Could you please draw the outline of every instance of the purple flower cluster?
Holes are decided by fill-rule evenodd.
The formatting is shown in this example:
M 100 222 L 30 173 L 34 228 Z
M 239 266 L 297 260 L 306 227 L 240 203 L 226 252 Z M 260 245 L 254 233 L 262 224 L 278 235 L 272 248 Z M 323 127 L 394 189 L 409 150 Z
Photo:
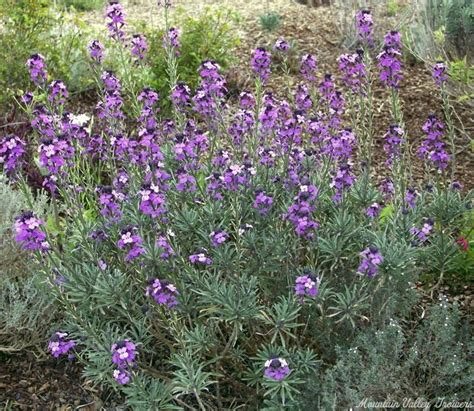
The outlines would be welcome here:
M 337 203 L 341 201 L 343 196 L 343 193 L 353 185 L 355 180 L 355 177 L 352 170 L 352 164 L 348 162 L 346 163 L 341 163 L 334 173 L 333 172 L 333 177 L 331 182 L 330 187 L 335 189 L 335 193 L 332 199 Z
M 447 168 L 450 157 L 445 148 L 445 144 L 442 140 L 444 133 L 444 123 L 438 119 L 434 115 L 430 115 L 428 119 L 425 123 L 422 128 L 426 135 L 422 142 L 422 143 L 418 150 L 419 157 L 430 162 L 439 170 L 443 170 Z
M 146 296 L 151 296 L 155 300 L 157 304 L 167 306 L 169 309 L 179 304 L 178 303 L 177 297 L 179 294 L 175 285 L 172 284 L 165 280 L 155 278 L 150 280 L 149 281 L 149 285 L 146 290 Z
M 370 10 L 361 10 L 356 13 L 356 28 L 358 35 L 361 40 L 366 41 L 370 46 L 373 42 L 373 21 L 372 16 Z
M 49 341 L 48 348 L 50 352 L 53 357 L 58 358 L 59 356 L 67 354 L 76 344 L 73 340 L 66 340 L 66 337 L 68 337 L 68 333 L 61 332 L 57 331 L 53 335 Z
M 140 256 L 145 253 L 145 249 L 142 246 L 143 241 L 140 236 L 135 233 L 139 230 L 135 227 L 127 227 L 122 230 L 120 234 L 120 238 L 117 243 L 118 248 L 127 250 L 126 261 L 132 261 Z
M 361 262 L 358 268 L 358 273 L 367 275 L 370 279 L 371 278 L 378 274 L 379 266 L 384 260 L 382 256 L 376 247 L 369 247 L 360 253 L 361 258 Z
M 68 91 L 65 84 L 61 81 L 60 80 L 56 80 L 50 83 L 49 88 L 50 92 L 48 98 L 48 99 L 51 103 L 63 105 L 68 97 Z
M 251 63 L 253 69 L 255 73 L 261 80 L 264 84 L 270 76 L 271 72 L 271 67 L 270 69 L 271 61 L 271 55 L 268 51 L 263 48 L 258 48 L 253 51 Z
M 309 272 L 303 275 L 296 278 L 295 285 L 294 289 L 296 296 L 301 297 L 307 296 L 312 297 L 316 296 L 318 293 L 318 288 L 320 280 L 313 273 Z
M 388 130 L 384 137 L 385 143 L 383 147 L 385 152 L 387 155 L 386 166 L 392 166 L 393 162 L 399 159 L 401 155 L 401 148 L 405 140 L 404 135 L 405 135 L 404 131 L 400 126 L 396 125 L 391 125 Z
M 71 141 L 66 134 L 61 134 L 53 138 L 43 138 L 38 147 L 40 165 L 48 170 L 49 173 L 53 174 L 57 174 L 61 171 L 64 171 L 63 166 L 67 165 L 67 161 L 73 157 L 75 151 Z
M 282 358 L 274 358 L 266 361 L 265 364 L 264 376 L 268 378 L 276 381 L 280 381 L 284 379 L 291 371 L 286 360 Z
M 113 372 L 113 377 L 118 383 L 123 385 L 128 383 L 131 378 L 131 374 L 129 369 L 136 366 L 136 355 L 137 357 L 136 345 L 126 338 L 125 340 L 114 343 L 111 348 L 112 357 L 112 361 L 117 367 Z
M 176 107 L 180 110 L 184 110 L 186 108 L 190 106 L 191 96 L 191 90 L 188 85 L 182 82 L 178 82 L 175 87 L 172 91 L 170 98 L 174 105 Z
M 125 13 L 123 8 L 121 4 L 117 1 L 111 1 L 107 7 L 105 16 L 107 20 L 107 27 L 109 31 L 109 36 L 116 40 L 123 40 L 125 36 L 123 29 L 125 25 Z
M 98 40 L 92 40 L 88 45 L 87 49 L 88 47 L 89 54 L 91 58 L 95 63 L 100 64 L 103 62 L 104 56 L 104 47 L 102 43 Z
M 412 188 L 409 187 L 406 191 L 404 200 L 408 207 L 411 208 L 415 208 L 416 204 L 416 199 L 418 198 L 418 194 L 416 190 Z
M 13 135 L 7 135 L 0 140 L 0 165 L 8 175 L 12 174 L 21 167 L 22 159 L 26 152 L 26 145 L 24 141 L 18 137 Z
M 131 40 L 131 54 L 139 60 L 143 60 L 145 56 L 145 54 L 149 49 L 149 47 L 146 38 L 143 34 L 134 34 Z
M 400 73 L 402 68 L 402 64 L 400 59 L 401 53 L 401 40 L 400 33 L 396 31 L 391 31 L 384 38 L 385 41 L 383 51 L 378 55 L 379 67 L 381 69 L 380 76 L 381 81 L 387 86 L 393 88 L 398 88 L 399 83 L 402 79 L 402 75 Z
M 123 101 L 120 93 L 121 91 L 121 84 L 118 78 L 110 71 L 104 71 L 101 77 L 105 90 L 104 100 L 99 102 L 96 107 L 96 110 L 100 119 L 120 119 L 125 117 L 122 111 Z
M 14 226 L 16 234 L 15 240 L 20 243 L 23 249 L 28 250 L 37 250 L 42 252 L 49 250 L 49 245 L 46 239 L 46 234 L 41 229 L 45 222 L 38 218 L 31 212 L 26 212 L 16 218 Z
M 308 184 L 301 184 L 299 187 L 299 192 L 294 198 L 294 202 L 288 209 L 286 217 L 295 227 L 295 233 L 299 236 L 308 239 L 313 239 L 315 235 L 315 230 L 319 227 L 319 223 L 312 219 L 312 214 L 315 210 L 315 202 L 317 198 L 319 190 L 314 185 Z
M 285 40 L 282 38 L 278 38 L 280 39 L 277 39 L 273 47 L 273 50 L 279 52 L 284 53 L 288 52 L 290 48 L 290 44 Z
M 304 56 L 303 54 L 300 64 L 300 73 L 306 81 L 311 82 L 317 81 L 316 80 L 316 75 L 318 67 L 317 66 L 317 62 L 316 57 L 311 54 L 305 54 Z
M 338 60 L 339 64 L 339 69 L 343 75 L 343 81 L 348 89 L 349 89 L 355 94 L 364 94 L 364 89 L 363 89 L 366 78 L 366 69 L 365 65 L 363 61 L 363 50 L 359 49 L 356 53 L 350 54 L 344 54 L 340 56 Z
M 166 49 L 170 48 L 174 50 L 175 54 L 177 57 L 181 54 L 179 53 L 180 43 L 180 33 L 179 29 L 173 27 L 168 30 L 168 32 L 163 35 L 163 47 Z
M 436 85 L 439 87 L 446 83 L 449 77 L 448 74 L 448 69 L 447 65 L 443 62 L 437 62 L 433 67 L 433 71 L 432 75 Z
M 213 261 L 212 260 L 211 258 L 207 257 L 207 255 L 203 252 L 199 252 L 195 254 L 189 256 L 189 260 L 192 264 L 211 265 Z
M 167 212 L 166 205 L 166 198 L 164 194 L 160 192 L 160 188 L 156 185 L 152 184 L 144 184 L 139 192 L 140 198 L 139 210 L 144 214 L 149 216 L 155 218 L 159 217 L 163 215 Z
M 415 238 L 414 245 L 418 244 L 422 244 L 426 242 L 433 229 L 434 224 L 434 220 L 430 219 L 425 219 L 421 228 L 419 228 L 415 226 L 410 229 L 410 234 L 411 234 L 416 237 Z
M 44 57 L 40 54 L 33 54 L 27 61 L 26 65 L 27 65 L 30 75 L 31 80 L 36 84 L 40 84 L 46 82 L 47 78 L 46 66 Z
M 115 222 L 119 221 L 122 215 L 120 204 L 125 198 L 123 194 L 110 186 L 101 186 L 96 188 L 96 192 L 100 195 L 99 196 L 98 202 L 100 206 L 100 214 L 111 221 Z
M 379 216 L 379 215 L 381 211 L 381 206 L 377 203 L 373 203 L 373 204 L 369 206 L 366 210 L 366 214 L 369 218 L 373 219 Z
M 210 237 L 213 247 L 217 247 L 221 245 L 229 239 L 229 235 L 226 231 L 220 230 L 216 231 L 211 232 Z
M 265 215 L 268 213 L 272 206 L 273 202 L 273 197 L 267 195 L 262 191 L 258 191 L 258 192 L 255 199 L 253 203 L 253 208 L 257 210 L 261 215 Z

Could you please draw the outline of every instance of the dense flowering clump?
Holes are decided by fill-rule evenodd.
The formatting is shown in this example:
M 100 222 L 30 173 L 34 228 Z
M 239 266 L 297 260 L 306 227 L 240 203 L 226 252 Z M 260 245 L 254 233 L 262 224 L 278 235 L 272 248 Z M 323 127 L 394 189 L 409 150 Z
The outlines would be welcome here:
M 307 296 L 312 297 L 316 296 L 318 294 L 319 278 L 312 273 L 305 273 L 305 274 L 296 278 L 295 285 L 294 289 L 296 296 L 301 297 Z
M 100 64 L 103 62 L 104 56 L 104 45 L 98 40 L 92 40 L 88 45 L 87 49 L 88 47 L 89 54 L 92 60 L 96 63 Z
M 154 278 L 154 279 L 149 280 L 149 284 L 146 290 L 146 295 L 151 297 L 155 300 L 157 304 L 167 306 L 169 309 L 179 304 L 178 303 L 177 297 L 179 294 L 175 285 L 172 284 L 167 281 Z
M 359 38 L 365 41 L 369 44 L 373 44 L 373 20 L 372 15 L 370 10 L 361 10 L 356 13 L 356 27 Z
M 40 54 L 33 54 L 27 61 L 26 65 L 27 65 L 30 75 L 31 80 L 36 84 L 44 83 L 47 79 L 46 65 L 44 57 Z
M 139 230 L 135 227 L 129 227 L 122 229 L 119 240 L 116 245 L 121 249 L 127 250 L 126 261 L 131 261 L 137 258 L 141 255 L 145 253 L 145 249 L 141 246 L 143 242 L 140 236 L 135 233 Z
M 288 375 L 289 375 L 291 371 L 286 360 L 282 358 L 274 358 L 266 361 L 265 366 L 264 375 L 268 378 L 276 381 L 280 381 L 284 379 Z
M 385 143 L 383 147 L 387 155 L 386 165 L 391 166 L 394 162 L 400 158 L 401 154 L 401 148 L 405 141 L 404 134 L 405 136 L 404 130 L 400 126 L 396 125 L 391 125 L 388 130 L 384 137 Z
M 256 75 L 265 83 L 270 76 L 271 72 L 270 63 L 271 65 L 271 56 L 269 52 L 263 48 L 258 48 L 253 51 L 252 57 L 252 62 L 251 60 L 252 67 Z
M 317 61 L 316 57 L 311 54 L 306 54 L 301 58 L 300 69 L 300 73 L 306 81 L 311 82 L 312 82 L 316 81 L 317 65 Z
M 132 36 L 131 43 L 131 54 L 139 60 L 143 60 L 145 56 L 145 53 L 148 51 L 149 47 L 146 38 L 143 34 L 136 34 Z
M 442 140 L 444 133 L 444 125 L 442 121 L 438 119 L 433 115 L 430 115 L 428 119 L 424 124 L 422 128 L 426 135 L 418 151 L 419 157 L 433 164 L 437 169 L 442 170 L 447 168 L 450 157 L 445 148 L 445 144 Z
M 398 88 L 399 84 L 403 77 L 400 73 L 402 68 L 402 64 L 400 59 L 401 55 L 401 49 L 400 32 L 392 31 L 385 36 L 385 41 L 383 51 L 378 55 L 379 67 L 381 69 L 380 76 L 381 81 L 387 86 L 393 88 Z
M 45 251 L 49 249 L 49 245 L 46 239 L 46 234 L 41 228 L 45 222 L 38 218 L 31 212 L 26 212 L 15 219 L 15 223 L 14 226 L 16 234 L 15 240 L 20 243 L 23 249 L 28 250 L 32 250 Z
M 109 31 L 109 36 L 116 40 L 123 40 L 125 36 L 125 33 L 123 29 L 125 26 L 125 12 L 121 4 L 116 1 L 111 1 L 107 7 L 105 16 L 107 20 L 107 27 Z
M 53 357 L 58 358 L 59 356 L 67 354 L 76 344 L 73 340 L 66 340 L 66 337 L 68 337 L 68 333 L 61 332 L 57 331 L 53 335 L 49 341 L 48 348 L 50 352 Z
M 370 278 L 376 276 L 378 272 L 379 266 L 384 260 L 382 256 L 376 247 L 369 247 L 360 253 L 361 258 L 361 262 L 358 268 L 358 272 L 366 275 Z
M 436 85 L 439 87 L 446 83 L 449 77 L 448 74 L 448 69 L 447 65 L 443 62 L 437 62 L 433 67 L 433 71 L 432 75 Z
M 22 160 L 26 152 L 26 145 L 24 141 L 17 136 L 13 135 L 7 135 L 0 140 L 0 165 L 6 173 L 10 175 L 16 170 L 20 168 Z

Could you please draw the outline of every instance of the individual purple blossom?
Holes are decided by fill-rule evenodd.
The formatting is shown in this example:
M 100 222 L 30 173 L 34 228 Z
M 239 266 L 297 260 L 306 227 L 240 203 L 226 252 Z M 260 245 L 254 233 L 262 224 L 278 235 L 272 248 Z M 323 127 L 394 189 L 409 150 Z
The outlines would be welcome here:
M 110 186 L 100 186 L 95 190 L 99 195 L 100 214 L 104 217 L 110 220 L 115 222 L 121 219 L 122 214 L 120 204 L 124 199 L 124 195 L 120 192 L 114 189 Z
M 117 1 L 111 1 L 107 7 L 105 16 L 107 20 L 107 27 L 109 31 L 109 36 L 116 40 L 123 40 L 125 36 L 123 29 L 125 25 L 125 13 L 122 5 Z
M 442 140 L 444 133 L 444 125 L 442 121 L 438 119 L 433 115 L 430 115 L 428 119 L 423 126 L 423 130 L 426 135 L 422 142 L 422 143 L 418 150 L 419 157 L 432 163 L 438 170 L 442 170 L 446 169 L 450 160 L 450 156 L 445 149 L 446 145 Z
M 273 202 L 273 197 L 266 195 L 263 191 L 259 191 L 253 203 L 253 208 L 257 210 L 261 215 L 265 215 L 268 213 L 272 206 Z
M 26 145 L 24 141 L 17 136 L 13 135 L 7 135 L 0 140 L 0 165 L 4 170 L 7 174 L 11 174 L 21 166 L 22 160 L 26 152 Z
M 175 307 L 179 303 L 177 299 L 179 293 L 175 285 L 172 284 L 165 280 L 161 280 L 156 278 L 152 278 L 154 279 L 149 280 L 149 284 L 146 290 L 146 295 L 151 297 L 155 300 L 157 304 L 166 306 L 169 308 Z
M 178 181 L 176 184 L 176 188 L 178 191 L 191 193 L 197 190 L 197 183 L 195 177 L 190 174 L 183 172 L 182 172 L 178 174 Z
M 419 228 L 415 226 L 410 229 L 410 233 L 416 237 L 416 243 L 422 243 L 426 242 L 433 229 L 434 224 L 434 220 L 432 219 L 424 219 L 423 226 Z
M 76 344 L 73 340 L 66 340 L 66 337 L 68 337 L 68 333 L 56 331 L 50 339 L 48 344 L 48 348 L 53 357 L 58 358 L 59 356 L 67 354 Z
M 278 38 L 280 39 L 277 39 L 273 47 L 273 50 L 278 52 L 285 53 L 290 49 L 290 45 L 287 41 L 282 38 Z
M 358 273 L 367 275 L 370 279 L 371 278 L 378 274 L 379 265 L 384 261 L 383 257 L 380 253 L 376 247 L 369 247 L 360 253 L 361 258 L 361 262 L 358 268 Z
M 50 92 L 48 98 L 48 99 L 51 103 L 60 104 L 60 105 L 65 103 L 65 102 L 68 97 L 68 91 L 65 84 L 62 81 L 58 80 L 54 80 L 49 86 L 49 90 Z
M 112 362 L 117 365 L 121 369 L 125 369 L 130 366 L 134 365 L 137 355 L 136 346 L 133 342 L 127 339 L 114 343 L 111 348 L 112 358 Z
M 387 166 L 391 166 L 395 160 L 399 159 L 401 155 L 401 148 L 405 141 L 405 132 L 400 126 L 395 124 L 396 125 L 390 125 L 389 129 L 384 136 L 385 143 L 383 147 L 385 152 L 387 155 L 387 159 L 385 163 Z
M 27 105 L 29 105 L 33 102 L 34 96 L 32 92 L 26 92 L 21 98 L 21 102 Z
M 26 64 L 28 68 L 30 75 L 31 80 L 37 85 L 42 83 L 47 80 L 47 76 L 45 60 L 42 55 L 37 53 L 32 55 L 27 61 Z
M 131 261 L 137 258 L 141 255 L 145 253 L 145 250 L 142 246 L 143 241 L 140 236 L 135 233 L 139 230 L 135 227 L 129 227 L 122 229 L 118 243 L 117 241 L 117 246 L 121 249 L 127 250 L 126 261 Z
M 301 297 L 301 298 L 305 296 L 313 297 L 318 294 L 319 278 L 312 273 L 304 273 L 304 275 L 297 277 L 295 281 L 295 285 L 294 289 L 296 296 Z
M 101 79 L 105 87 L 105 90 L 109 92 L 118 91 L 122 90 L 121 89 L 121 85 L 120 81 L 115 75 L 112 71 L 104 71 L 101 76 Z
M 15 223 L 14 226 L 16 234 L 15 238 L 16 242 L 20 243 L 22 248 L 25 250 L 37 250 L 42 252 L 49 249 L 49 245 L 46 239 L 46 234 L 41 229 L 45 222 L 36 217 L 33 212 L 29 211 L 24 213 L 15 219 Z
M 124 385 L 128 383 L 130 381 L 131 377 L 131 372 L 126 369 L 115 369 L 113 372 L 113 376 L 114 378 L 119 384 Z
M 100 64 L 103 62 L 104 56 L 104 45 L 98 40 L 93 40 L 88 44 L 87 48 L 89 52 L 89 54 L 91 58 L 95 63 Z
M 271 67 L 270 69 L 271 59 L 271 55 L 268 51 L 263 48 L 258 48 L 253 51 L 251 63 L 253 69 L 255 73 L 260 79 L 264 83 L 267 81 L 271 73 Z
M 214 231 L 210 233 L 210 237 L 213 247 L 217 247 L 221 245 L 229 239 L 229 234 L 226 232 L 222 230 L 217 230 L 219 231 Z
M 73 156 L 75 151 L 71 141 L 70 141 L 66 135 L 61 134 L 54 138 L 45 138 L 41 139 L 38 149 L 39 157 L 39 162 L 41 166 L 46 168 L 51 174 L 57 174 L 67 164 L 67 160 L 70 160 Z
M 193 264 L 211 265 L 212 263 L 212 259 L 206 256 L 207 255 L 203 252 L 199 252 L 195 254 L 189 256 L 189 261 Z
M 316 81 L 317 63 L 316 57 L 311 54 L 304 54 L 301 60 L 300 67 L 300 73 L 306 81 L 311 82 L 312 82 Z
M 286 360 L 282 358 L 274 358 L 266 361 L 265 364 L 264 376 L 268 378 L 276 381 L 280 381 L 284 379 L 291 371 Z
M 175 253 L 173 249 L 164 235 L 159 235 L 156 241 L 155 246 L 160 249 L 161 253 L 160 254 L 160 258 L 164 260 L 166 260 L 170 257 L 174 255 L 175 255 Z
M 131 54 L 137 58 L 139 60 L 143 60 L 145 56 L 145 53 L 149 50 L 149 46 L 146 39 L 145 35 L 141 34 L 136 34 L 132 36 L 131 43 Z
M 369 218 L 373 219 L 379 216 L 379 215 L 381 211 L 381 206 L 377 203 L 375 202 L 366 209 L 366 214 Z
M 367 42 L 370 46 L 373 42 L 373 22 L 372 15 L 370 10 L 361 10 L 356 13 L 356 27 L 359 38 Z
M 178 57 L 180 54 L 179 50 L 180 46 L 180 33 L 179 29 L 173 27 L 168 30 L 168 32 L 163 35 L 163 47 L 166 49 L 170 48 L 174 50 L 176 56 Z
M 436 63 L 433 67 L 433 73 L 432 75 L 436 85 L 440 88 L 447 81 L 449 77 L 448 74 L 448 69 L 447 65 L 443 62 L 442 63 L 441 61 Z

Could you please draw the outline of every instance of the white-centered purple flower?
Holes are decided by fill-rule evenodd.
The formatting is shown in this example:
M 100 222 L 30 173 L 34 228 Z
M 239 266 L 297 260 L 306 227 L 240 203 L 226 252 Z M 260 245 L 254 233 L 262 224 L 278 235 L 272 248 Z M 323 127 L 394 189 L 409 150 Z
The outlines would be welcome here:
M 165 280 L 161 280 L 156 278 L 152 278 L 154 279 L 149 280 L 149 284 L 146 290 L 146 295 L 150 296 L 154 299 L 157 304 L 167 306 L 169 309 L 179 304 L 177 298 L 179 293 L 175 285 Z
M 286 360 L 282 358 L 274 358 L 266 361 L 265 364 L 264 376 L 268 378 L 276 381 L 280 381 L 284 379 L 291 371 L 288 364 Z

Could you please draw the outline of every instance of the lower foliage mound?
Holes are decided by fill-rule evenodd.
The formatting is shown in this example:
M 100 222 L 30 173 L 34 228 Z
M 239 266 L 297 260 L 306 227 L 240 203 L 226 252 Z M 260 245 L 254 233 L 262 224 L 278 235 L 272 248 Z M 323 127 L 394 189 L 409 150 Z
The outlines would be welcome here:
M 163 44 L 170 96 L 172 118 L 160 117 L 161 97 L 149 87 L 135 95 L 133 71 L 146 70 L 144 58 L 148 50 L 146 35 L 127 35 L 124 7 L 112 2 L 106 9 L 107 30 L 124 67 L 120 79 L 104 63 L 105 48 L 99 40 L 89 42 L 89 58 L 101 90 L 94 114 L 67 112 L 68 90 L 62 81 L 49 82 L 45 57 L 34 53 L 26 63 L 36 90 L 25 94 L 20 103 L 30 117 L 32 130 L 27 136 L 7 135 L 0 142 L 0 158 L 5 174 L 22 193 L 28 206 L 13 219 L 15 239 L 37 264 L 36 273 L 46 285 L 44 292 L 65 317 L 47 343 L 52 357 L 82 361 L 87 380 L 119 389 L 133 409 L 194 409 L 350 407 L 365 399 L 382 400 L 394 392 L 464 401 L 469 383 L 466 352 L 455 311 L 443 302 L 419 320 L 419 292 L 415 284 L 421 274 L 435 279 L 435 291 L 469 245 L 472 197 L 453 178 L 456 165 L 452 109 L 445 87 L 448 80 L 445 64 L 436 64 L 433 76 L 443 100 L 444 119 L 430 115 L 422 129 L 426 136 L 416 148 L 407 139 L 398 87 L 403 80 L 400 33 L 392 31 L 385 36 L 383 49 L 375 55 L 371 13 L 365 9 L 356 15 L 361 50 L 339 57 L 340 79 L 318 73 L 316 56 L 304 54 L 299 63 L 301 78 L 289 102 L 265 89 L 272 72 L 272 52 L 283 65 L 291 45 L 280 38 L 271 51 L 259 47 L 251 53 L 256 90 L 240 92 L 238 107 L 228 105 L 226 81 L 216 61 L 204 61 L 199 68 L 200 83 L 194 91 L 178 78 L 180 51 L 179 30 L 168 26 L 169 3 L 164 1 L 165 26 Z M 379 80 L 390 93 L 391 125 L 384 136 L 387 174 L 382 181 L 374 175 L 373 84 Z M 35 164 L 40 170 L 51 210 L 45 215 L 32 208 L 34 197 L 22 172 Z M 426 182 L 415 184 L 411 167 L 416 160 L 426 170 Z

